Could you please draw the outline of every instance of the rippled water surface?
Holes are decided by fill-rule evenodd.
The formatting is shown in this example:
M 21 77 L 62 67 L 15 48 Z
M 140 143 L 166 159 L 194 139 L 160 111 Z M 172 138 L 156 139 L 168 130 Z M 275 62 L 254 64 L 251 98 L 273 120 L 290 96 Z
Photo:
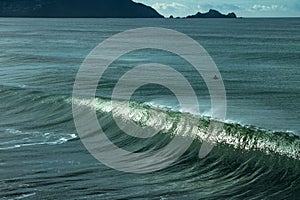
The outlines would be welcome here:
M 296 199 L 300 196 L 300 36 L 300 19 L 197 19 L 193 20 L 145 19 L 28 19 L 0 18 L 0 194 L 0 198 L 7 199 L 200 199 Z M 218 67 L 225 85 L 227 96 L 227 117 L 220 135 L 211 139 L 217 144 L 210 154 L 202 160 L 197 157 L 202 142 L 207 139 L 208 126 L 210 122 L 210 98 L 206 85 L 203 80 L 188 63 L 169 52 L 150 49 L 131 52 L 121 57 L 113 63 L 99 82 L 96 100 L 87 105 L 84 99 L 77 99 L 76 103 L 96 111 L 99 122 L 105 130 L 106 135 L 118 146 L 133 151 L 149 151 L 167 145 L 173 137 L 187 132 L 194 138 L 194 142 L 182 157 L 166 169 L 146 174 L 133 174 L 121 172 L 111 169 L 97 161 L 85 148 L 81 142 L 74 126 L 72 111 L 72 91 L 76 74 L 82 62 L 92 49 L 102 41 L 119 32 L 134 28 L 140 28 L 146 26 L 173 29 L 186 34 L 201 44 L 209 53 Z M 113 88 L 121 76 L 136 65 L 150 62 L 168 64 L 184 75 L 192 85 L 198 97 L 201 115 L 197 122 L 191 125 L 190 120 L 196 118 L 193 104 L 187 110 L 181 110 L 177 100 L 171 92 L 165 88 L 154 84 L 145 85 L 137 90 L 132 98 L 132 114 L 128 117 L 122 115 L 122 101 L 119 102 L 119 115 L 124 120 L 130 120 L 148 127 L 154 127 L 166 117 L 165 127 L 153 138 L 142 141 L 124 134 L 117 126 L 112 118 L 109 100 Z

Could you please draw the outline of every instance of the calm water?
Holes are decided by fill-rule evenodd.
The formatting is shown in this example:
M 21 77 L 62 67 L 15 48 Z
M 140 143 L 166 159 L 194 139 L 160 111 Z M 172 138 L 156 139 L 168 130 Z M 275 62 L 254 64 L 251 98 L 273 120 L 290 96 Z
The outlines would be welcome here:
M 141 19 L 11 19 L 1 18 L 0 23 L 0 193 L 0 198 L 9 199 L 134 199 L 296 199 L 300 196 L 300 19 L 197 19 L 193 20 Z M 72 90 L 76 74 L 83 60 L 96 45 L 115 34 L 127 29 L 146 27 L 162 27 L 176 30 L 186 34 L 201 44 L 209 53 L 219 68 L 225 85 L 227 96 L 227 118 L 223 133 L 227 136 L 220 141 L 207 158 L 199 159 L 198 154 L 203 138 L 197 138 L 189 149 L 180 159 L 164 170 L 142 175 L 119 172 L 100 163 L 90 155 L 81 142 L 75 129 L 72 113 Z M 97 100 L 93 108 L 97 110 L 99 122 L 106 127 L 106 134 L 121 147 L 137 150 L 157 148 L 168 143 L 173 135 L 172 129 L 160 133 L 152 140 L 140 142 L 123 134 L 116 126 L 107 107 L 112 90 L 118 79 L 126 72 L 138 64 L 153 62 L 168 64 L 184 75 L 192 85 L 198 97 L 202 116 L 210 116 L 210 99 L 205 83 L 186 62 L 171 53 L 148 49 L 129 53 L 119 58 L 104 75 L 97 90 Z M 135 92 L 133 109 L 138 116 L 141 112 L 146 119 L 152 119 L 153 126 L 161 120 L 158 116 L 151 116 L 149 111 L 158 106 L 161 112 L 170 117 L 173 128 L 180 126 L 175 119 L 180 108 L 176 99 L 170 91 L 157 85 L 146 85 Z M 204 117 L 199 120 L 199 127 L 205 129 L 210 118 Z M 183 112 L 193 112 L 193 104 L 190 109 Z M 182 114 L 184 119 L 189 114 Z

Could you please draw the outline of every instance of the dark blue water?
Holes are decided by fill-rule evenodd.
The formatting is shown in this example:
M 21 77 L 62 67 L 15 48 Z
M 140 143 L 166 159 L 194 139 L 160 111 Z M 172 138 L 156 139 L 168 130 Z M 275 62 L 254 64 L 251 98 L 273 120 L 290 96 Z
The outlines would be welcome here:
M 3 17 L 0 21 L 0 188 L 0 197 L 8 199 L 168 199 L 297 199 L 300 194 L 300 124 L 300 19 L 239 19 L 233 20 L 213 19 L 179 20 L 156 19 L 8 19 Z M 134 28 L 146 27 L 162 27 L 176 30 L 186 34 L 201 44 L 209 53 L 218 67 L 225 85 L 227 97 L 227 115 L 222 135 L 215 140 L 217 144 L 211 153 L 204 159 L 198 159 L 198 152 L 204 138 L 200 136 L 195 138 L 193 143 L 184 155 L 169 167 L 159 171 L 141 175 L 119 172 L 100 163 L 86 150 L 79 138 L 73 122 L 72 107 L 72 90 L 77 72 L 84 59 L 94 47 L 104 40 L 119 32 Z M 132 99 L 133 117 L 137 122 L 140 118 L 148 120 L 147 126 L 154 126 L 161 121 L 160 115 L 153 115 L 152 109 L 169 118 L 173 129 L 161 132 L 152 140 L 140 142 L 124 135 L 112 120 L 108 102 L 114 86 L 121 75 L 136 65 L 151 62 L 167 64 L 179 71 L 187 78 L 194 88 L 199 100 L 201 116 L 198 126 L 205 134 L 210 120 L 210 99 L 208 90 L 204 82 L 187 63 L 170 53 L 152 50 L 143 50 L 130 53 L 119 58 L 104 75 L 97 90 L 97 98 L 91 108 L 97 111 L 99 122 L 106 128 L 106 135 L 121 147 L 136 151 L 158 148 L 168 143 L 173 136 L 175 128 L 181 126 L 176 119 L 178 115 L 187 120 L 193 113 L 193 104 L 189 109 L 181 110 L 177 100 L 169 90 L 157 85 L 149 85 L 139 88 Z

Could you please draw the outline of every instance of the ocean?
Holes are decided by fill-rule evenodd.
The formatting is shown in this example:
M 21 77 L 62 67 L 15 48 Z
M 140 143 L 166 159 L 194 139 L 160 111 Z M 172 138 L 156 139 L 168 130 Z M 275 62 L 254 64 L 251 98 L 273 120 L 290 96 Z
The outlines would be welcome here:
M 56 19 L 0 18 L 0 195 L 0 199 L 159 199 L 163 200 L 176 199 L 299 199 L 300 193 L 300 18 L 284 18 L 200 19 Z M 86 103 L 85 99 L 72 99 L 73 89 L 77 74 L 85 59 L 97 45 L 116 34 L 129 30 L 143 27 L 157 27 L 174 30 L 184 34 L 201 44 L 209 54 L 217 66 L 224 84 L 226 95 L 226 117 L 219 135 L 213 139 L 214 147 L 204 159 L 198 156 L 202 143 L 209 139 L 209 124 L 212 123 L 211 112 L 212 102 L 207 84 L 191 65 L 173 53 L 156 49 L 140 49 L 118 57 L 105 72 L 99 81 L 94 101 Z M 180 157 L 166 167 L 146 173 L 125 172 L 110 167 L 96 159 L 84 143 L 74 123 L 74 102 L 79 108 L 83 107 L 96 113 L 98 121 L 107 137 L 118 147 L 134 153 L 154 151 L 167 146 L 176 135 L 192 138 L 190 145 Z M 130 98 L 130 118 L 122 115 L 124 102 L 121 98 L 115 105 L 120 118 L 126 122 L 131 120 L 140 125 L 154 129 L 158 126 L 164 127 L 154 137 L 142 139 L 128 135 L 118 126 L 113 116 L 110 103 L 114 88 L 122 76 L 136 66 L 149 63 L 159 63 L 170 66 L 184 76 L 191 85 L 197 97 L 199 109 L 193 103 L 182 109 L 179 101 L 171 90 L 159 84 L 147 84 L 138 88 Z M 158 74 L 172 80 L 169 73 L 162 71 L 154 71 Z M 146 168 L 155 164 L 149 162 L 140 164 Z M 123 157 L 126 163 L 134 162 Z M 183 87 L 178 81 L 177 88 Z M 179 41 L 174 40 L 175 47 Z M 127 84 L 122 87 L 126 90 Z

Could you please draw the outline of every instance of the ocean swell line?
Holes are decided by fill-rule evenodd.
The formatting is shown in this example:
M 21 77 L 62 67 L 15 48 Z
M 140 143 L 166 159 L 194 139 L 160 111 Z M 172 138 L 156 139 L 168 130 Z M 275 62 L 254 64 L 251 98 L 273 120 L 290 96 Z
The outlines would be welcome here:
M 152 106 L 141 103 L 133 102 L 129 102 L 130 112 L 128 113 L 124 112 L 125 106 L 127 106 L 127 102 L 121 100 L 114 102 L 115 107 L 112 107 L 111 100 L 102 98 L 96 98 L 92 100 L 86 99 L 74 99 L 73 102 L 80 106 L 84 106 L 99 113 L 108 114 L 115 113 L 114 117 L 117 117 L 124 121 L 130 121 L 142 127 L 149 127 L 162 133 L 168 133 L 190 137 L 200 140 L 201 142 L 205 141 L 214 143 L 217 145 L 225 144 L 236 149 L 241 149 L 247 151 L 260 151 L 266 154 L 275 154 L 295 159 L 300 161 L 300 137 L 290 132 L 279 132 L 262 129 L 257 127 L 225 122 L 223 128 L 218 133 L 212 134 L 209 125 L 214 120 L 206 116 L 196 116 L 190 113 L 176 111 L 166 108 Z

